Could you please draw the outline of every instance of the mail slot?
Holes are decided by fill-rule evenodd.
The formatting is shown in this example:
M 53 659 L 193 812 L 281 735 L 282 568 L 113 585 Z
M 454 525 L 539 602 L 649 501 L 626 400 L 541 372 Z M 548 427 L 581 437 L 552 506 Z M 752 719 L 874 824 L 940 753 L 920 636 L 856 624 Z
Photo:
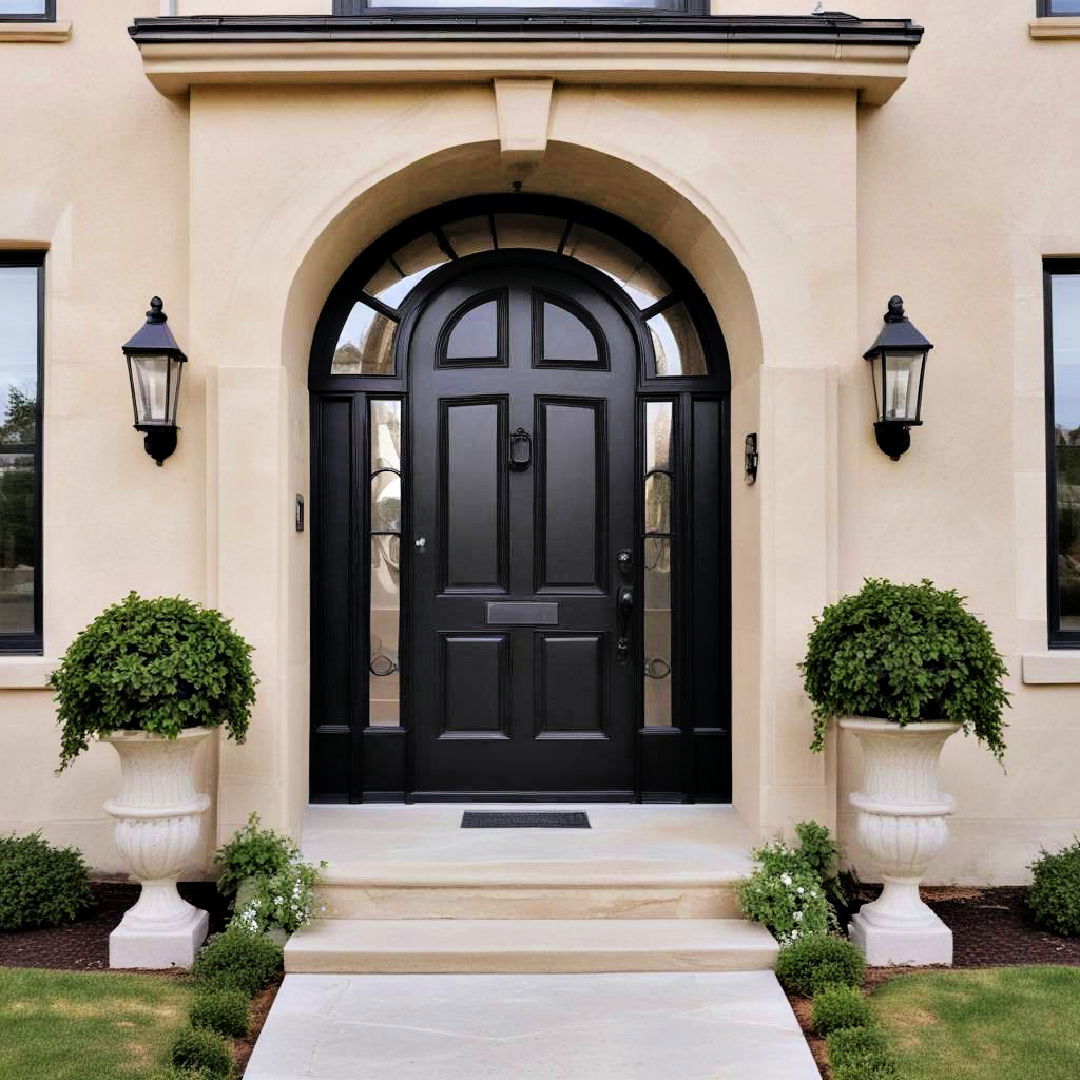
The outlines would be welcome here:
M 555 602 L 522 602 L 501 601 L 486 603 L 486 624 L 515 625 L 559 625 L 559 604 Z

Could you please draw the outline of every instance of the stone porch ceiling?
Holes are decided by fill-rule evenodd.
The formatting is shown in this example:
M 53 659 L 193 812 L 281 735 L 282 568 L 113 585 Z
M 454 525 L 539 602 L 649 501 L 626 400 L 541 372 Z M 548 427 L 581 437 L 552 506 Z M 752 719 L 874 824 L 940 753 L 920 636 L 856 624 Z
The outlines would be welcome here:
M 264 16 L 169 17 L 136 19 L 128 30 L 140 51 L 147 76 L 162 94 L 183 94 L 196 84 L 485 82 L 495 78 L 538 77 L 587 84 L 703 84 L 855 91 L 862 103 L 880 105 L 889 99 L 906 78 L 908 60 L 922 37 L 922 28 L 905 19 L 861 19 L 850 16 L 713 16 L 700 18 L 676 15 L 555 15 L 525 14 L 450 16 L 432 14 L 352 17 Z

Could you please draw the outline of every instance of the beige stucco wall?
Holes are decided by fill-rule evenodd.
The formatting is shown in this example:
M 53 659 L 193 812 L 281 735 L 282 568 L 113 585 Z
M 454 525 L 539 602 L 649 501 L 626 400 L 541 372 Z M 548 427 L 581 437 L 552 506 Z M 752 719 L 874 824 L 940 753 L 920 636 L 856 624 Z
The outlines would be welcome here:
M 809 711 L 795 669 L 813 613 L 870 574 L 956 585 L 991 624 L 1015 674 L 1007 774 L 973 743 L 953 740 L 946 753 L 945 785 L 959 797 L 954 841 L 935 871 L 941 880 L 1019 881 L 1040 843 L 1059 844 L 1080 824 L 1080 795 L 1069 775 L 1080 745 L 1071 717 L 1080 688 L 1020 684 L 1020 655 L 1045 650 L 1040 256 L 1080 253 L 1080 124 L 1067 91 L 1080 63 L 1080 42 L 1029 40 L 1029 0 L 986 6 L 861 0 L 847 6 L 860 16 L 910 16 L 928 28 L 904 86 L 882 109 L 858 107 L 852 91 L 556 86 L 544 157 L 525 188 L 590 200 L 646 228 L 689 266 L 715 306 L 732 351 L 734 776 L 737 809 L 763 835 L 809 816 L 831 823 L 858 774 L 858 750 L 844 743 L 821 758 L 808 753 Z M 46 44 L 0 42 L 0 91 L 9 102 L 0 175 L 0 246 L 47 246 L 45 662 L 0 658 L 0 761 L 0 827 L 35 827 L 82 846 L 99 869 L 117 869 L 101 805 L 116 783 L 111 751 L 96 747 L 60 779 L 52 775 L 57 739 L 44 676 L 77 629 L 123 592 L 180 593 L 220 606 L 255 645 L 261 688 L 249 745 L 205 754 L 205 776 L 219 774 L 217 815 L 206 835 L 226 835 L 255 808 L 270 822 L 297 829 L 307 790 L 308 535 L 292 531 L 293 495 L 308 492 L 306 359 L 313 323 L 335 278 L 364 245 L 407 214 L 454 196 L 507 188 L 516 175 L 500 162 L 495 98 L 489 83 L 422 86 L 197 87 L 188 98 L 164 98 L 148 83 L 125 29 L 133 16 L 158 14 L 157 0 L 86 6 L 60 0 L 60 17 L 74 19 L 70 41 Z M 900 465 L 886 460 L 872 443 L 870 390 L 860 353 L 875 336 L 888 295 L 903 292 L 913 319 L 934 341 L 923 426 Z M 189 357 L 178 453 L 157 470 L 133 433 L 119 345 L 136 329 L 150 293 L 160 292 Z M 179 0 L 179 14 L 317 12 L 326 4 Z M 758 430 L 763 458 L 757 486 L 741 483 L 741 439 Z M 715 11 L 806 13 L 806 3 L 718 3 Z

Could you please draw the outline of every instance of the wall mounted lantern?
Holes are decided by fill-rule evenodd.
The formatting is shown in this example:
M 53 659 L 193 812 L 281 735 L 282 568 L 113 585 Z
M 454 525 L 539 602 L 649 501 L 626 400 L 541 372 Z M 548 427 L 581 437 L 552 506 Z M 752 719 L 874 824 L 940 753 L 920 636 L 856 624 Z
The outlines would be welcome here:
M 167 316 L 163 311 L 161 298 L 156 296 L 151 300 L 146 322 L 122 348 L 127 361 L 136 429 L 144 434 L 144 448 L 159 466 L 174 452 L 177 442 L 176 416 L 182 366 L 187 360 L 167 325 Z
M 896 462 L 910 448 L 910 428 L 922 424 L 921 411 L 926 360 L 929 350 L 934 347 L 906 317 L 901 296 L 892 296 L 889 301 L 883 328 L 874 344 L 863 356 L 871 363 L 877 418 L 874 425 L 877 444 L 886 455 Z

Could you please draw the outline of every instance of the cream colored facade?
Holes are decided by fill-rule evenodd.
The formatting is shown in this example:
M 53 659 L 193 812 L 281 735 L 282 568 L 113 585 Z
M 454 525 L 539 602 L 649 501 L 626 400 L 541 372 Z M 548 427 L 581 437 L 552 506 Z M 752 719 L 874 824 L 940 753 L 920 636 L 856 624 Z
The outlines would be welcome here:
M 859 777 L 858 747 L 843 740 L 818 757 L 809 751 L 809 707 L 795 669 L 815 612 L 871 575 L 956 586 L 990 625 L 1008 661 L 1013 702 L 1005 773 L 974 741 L 955 739 L 945 749 L 943 786 L 958 798 L 952 843 L 931 874 L 946 882 L 1019 883 L 1040 846 L 1060 846 L 1080 827 L 1080 653 L 1046 650 L 1042 257 L 1080 254 L 1080 19 L 1034 22 L 1034 0 L 851 0 L 845 7 L 862 18 L 910 18 L 927 29 L 914 55 L 733 47 L 721 57 L 694 51 L 494 55 L 450 49 L 387 56 L 355 49 L 144 46 L 142 57 L 126 32 L 132 19 L 160 14 L 156 0 L 60 1 L 56 26 L 0 25 L 0 248 L 46 248 L 44 658 L 0 657 L 0 825 L 78 844 L 99 870 L 120 869 L 102 804 L 116 788 L 117 762 L 99 745 L 58 779 L 58 741 L 47 675 L 75 632 L 124 592 L 185 595 L 221 608 L 253 643 L 261 686 L 249 744 L 209 750 L 202 767 L 217 796 L 207 846 L 258 810 L 265 820 L 296 831 L 307 799 L 309 535 L 293 532 L 294 493 L 309 493 L 307 359 L 313 326 L 331 287 L 359 250 L 405 216 L 457 196 L 506 190 L 521 177 L 527 190 L 572 196 L 619 214 L 664 243 L 693 273 L 714 307 L 732 354 L 733 800 L 742 819 L 762 837 L 810 816 L 852 832 L 845 796 Z M 131 430 L 129 394 L 119 352 L 153 292 L 163 295 L 175 334 L 189 355 L 178 452 L 157 470 Z M 923 426 L 899 465 L 874 446 L 870 384 L 862 356 L 894 291 L 936 346 L 929 363 Z M 329 0 L 178 0 L 177 14 L 329 14 Z M 715 14 L 807 14 L 808 0 L 715 0 Z M 747 431 L 759 432 L 762 465 L 756 486 L 742 484 L 741 443 Z

